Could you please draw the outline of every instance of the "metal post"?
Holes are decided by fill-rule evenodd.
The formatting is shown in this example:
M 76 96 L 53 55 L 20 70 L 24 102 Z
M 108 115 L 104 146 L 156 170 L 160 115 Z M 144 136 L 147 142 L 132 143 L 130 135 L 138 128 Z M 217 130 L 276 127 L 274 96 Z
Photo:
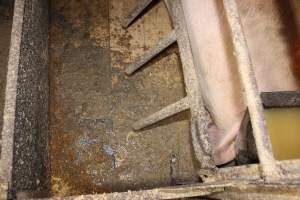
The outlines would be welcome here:
M 275 160 L 273 156 L 271 144 L 270 140 L 266 126 L 264 115 L 264 111 L 260 97 L 250 56 L 246 40 L 243 31 L 239 16 L 238 11 L 237 5 L 235 0 L 224 0 L 224 6 L 228 21 L 231 31 L 232 35 L 234 48 L 235 52 L 234 52 L 239 65 L 238 69 L 243 85 L 245 89 L 245 98 L 247 103 L 252 124 L 253 132 L 257 149 L 258 156 L 261 164 L 263 177 L 267 180 L 272 180 L 280 178 L 280 172 L 276 165 Z

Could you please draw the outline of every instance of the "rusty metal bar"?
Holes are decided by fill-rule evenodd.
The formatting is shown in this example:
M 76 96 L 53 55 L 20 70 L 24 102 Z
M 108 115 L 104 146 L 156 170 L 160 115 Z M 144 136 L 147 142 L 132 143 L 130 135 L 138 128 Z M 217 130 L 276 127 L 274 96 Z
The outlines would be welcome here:
M 273 156 L 270 140 L 266 126 L 265 121 L 263 108 L 259 93 L 249 52 L 246 40 L 243 31 L 238 12 L 237 4 L 236 4 L 235 0 L 224 0 L 224 5 L 225 11 L 232 35 L 235 54 L 239 66 L 238 69 L 243 85 L 245 89 L 245 96 L 252 124 L 253 132 L 257 149 L 258 156 L 261 164 L 262 170 L 262 176 L 267 180 L 272 180 L 280 178 L 280 172 L 275 163 L 275 160 Z
M 151 49 L 144 53 L 141 57 L 137 58 L 134 62 L 126 66 L 126 74 L 130 75 L 133 73 L 160 53 L 165 49 L 175 42 L 176 42 L 176 36 L 174 31 L 171 31 L 168 35 L 161 39 L 155 47 Z
M 134 130 L 139 130 L 147 126 L 151 125 L 160 121 L 176 114 L 185 110 L 189 109 L 189 99 L 186 97 L 176 102 L 151 115 L 146 118 L 140 120 L 134 123 L 133 126 Z
M 126 16 L 122 24 L 123 29 L 124 28 L 128 28 L 133 22 L 143 11 L 144 10 L 149 6 L 152 1 L 155 1 L 153 0 L 139 0 L 138 3 L 138 5 L 133 9 L 127 17 Z

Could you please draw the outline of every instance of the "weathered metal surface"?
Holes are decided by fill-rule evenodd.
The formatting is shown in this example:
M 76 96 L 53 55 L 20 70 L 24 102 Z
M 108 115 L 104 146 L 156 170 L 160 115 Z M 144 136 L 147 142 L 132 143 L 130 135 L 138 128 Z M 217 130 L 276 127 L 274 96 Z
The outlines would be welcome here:
M 154 5 L 142 19 L 137 21 L 128 30 L 124 30 L 121 25 L 121 21 L 126 12 L 140 1 L 100 0 L 80 1 L 74 0 L 52 0 L 49 40 L 50 60 L 50 90 L 51 172 L 51 189 L 53 196 L 67 196 L 133 190 L 167 186 L 183 182 L 190 183 L 198 180 L 194 164 L 195 160 L 190 143 L 188 113 L 182 113 L 170 119 L 162 126 L 144 130 L 141 134 L 132 131 L 131 124 L 145 114 L 172 103 L 182 98 L 184 94 L 184 89 L 177 47 L 172 45 L 161 55 L 147 63 L 150 67 L 145 68 L 131 77 L 124 75 L 125 65 L 155 45 L 162 38 L 172 30 L 167 10 L 162 2 Z M 171 169 L 170 162 L 172 155 L 176 155 L 176 174 Z
M 176 36 L 174 31 L 171 31 L 168 35 L 161 39 L 155 47 L 147 51 L 143 56 L 138 58 L 132 63 L 126 66 L 126 74 L 130 75 L 152 59 L 160 53 L 165 49 L 175 42 L 176 42 Z
M 3 143 L 0 164 L 0 176 L 1 182 L 8 183 L 9 195 L 14 195 L 16 190 L 48 190 L 48 186 L 49 180 L 47 175 L 48 163 L 48 151 L 47 147 L 48 141 L 48 66 L 48 47 L 47 45 L 48 31 L 47 2 L 43 1 L 28 1 L 16 0 L 15 5 L 8 67 L 5 99 L 4 120 L 2 135 Z M 13 199 L 13 196 L 8 197 Z
M 18 75 L 17 90 L 14 138 L 13 173 L 12 189 L 16 191 L 27 190 L 48 191 L 50 186 L 49 173 L 49 163 L 48 156 L 49 152 L 48 145 L 49 140 L 48 123 L 48 102 L 49 98 L 48 65 L 48 3 L 43 0 L 38 0 L 34 1 L 26 0 L 25 3 L 22 36 L 20 54 L 20 60 L 18 68 Z
M 124 200 L 122 199 L 131 200 L 147 200 L 170 199 L 174 199 L 192 197 L 196 197 L 205 196 L 221 192 L 224 192 L 224 188 L 232 186 L 235 184 L 224 182 L 220 183 L 206 184 L 198 184 L 182 186 L 178 186 L 161 188 L 152 189 L 150 190 L 132 191 L 117 193 L 104 194 L 94 195 L 86 195 L 70 197 L 54 197 L 47 200 L 79 200 L 88 199 L 95 200 L 93 199 L 114 200 Z
M 280 178 L 281 174 L 280 170 L 276 167 L 269 136 L 268 133 L 265 122 L 263 108 L 254 74 L 252 63 L 241 23 L 239 17 L 237 5 L 235 0 L 224 0 L 224 4 L 225 10 L 229 24 L 230 30 L 231 28 L 235 56 L 236 56 L 239 67 L 238 68 L 242 83 L 245 89 L 245 97 L 247 105 L 249 110 L 250 116 L 252 123 L 253 132 L 257 149 L 259 159 L 261 163 L 262 167 L 262 174 L 267 180 Z
M 271 198 L 272 197 L 276 199 L 299 199 L 300 192 L 300 188 L 298 182 L 290 182 L 272 183 L 266 184 L 260 181 L 235 180 L 230 182 L 226 181 L 222 181 L 207 183 L 190 185 L 173 187 L 159 188 L 154 189 L 150 190 L 132 191 L 117 193 L 103 194 L 87 195 L 64 197 L 55 197 L 44 200 L 83 200 L 88 199 L 92 200 L 97 199 L 109 200 L 134 199 L 148 200 L 165 199 L 173 199 L 195 197 L 205 197 L 221 199 L 250 199 L 255 197 L 259 197 L 259 199 Z M 258 176 L 259 178 L 259 173 L 257 169 Z
M 134 62 L 140 64 L 135 67 L 130 67 L 128 72 L 131 73 L 137 68 L 141 67 L 147 61 L 166 47 L 173 43 L 176 37 L 179 49 L 183 71 L 183 73 L 187 96 L 183 101 L 187 103 L 178 102 L 148 117 L 137 122 L 133 126 L 134 129 L 140 129 L 148 125 L 155 123 L 181 111 L 186 110 L 188 104 L 191 111 L 191 131 L 194 150 L 197 158 L 203 171 L 203 175 L 211 174 L 216 168 L 211 155 L 212 151 L 208 140 L 207 129 L 210 122 L 210 118 L 204 106 L 202 98 L 199 80 L 200 78 L 200 74 L 193 62 L 193 58 L 189 38 L 186 27 L 182 6 L 180 0 L 175 0 L 171 1 L 165 1 L 169 10 L 175 31 L 168 35 L 167 39 L 164 39 L 155 49 L 148 52 L 137 61 Z
M 5 187 L 1 187 L 0 190 L 1 197 L 6 198 L 7 193 L 6 188 L 11 187 L 13 160 L 13 151 L 14 137 L 15 125 L 16 103 L 17 89 L 18 69 L 20 60 L 21 38 L 22 34 L 23 16 L 25 2 L 23 1 L 16 0 L 14 11 L 14 15 L 12 29 L 10 50 L 9 55 L 9 59 L 7 72 L 7 76 L 10 79 L 7 79 L 5 100 L 4 115 L 2 134 L 1 158 L 0 163 L 0 183 L 6 186 Z
M 283 182 L 283 183 L 270 184 L 266 184 L 258 182 L 242 183 L 244 182 L 238 183 L 231 187 L 227 187 L 223 193 L 214 194 L 210 196 L 212 198 L 228 200 L 239 200 L 241 199 L 250 200 L 254 199 L 259 200 L 294 200 L 299 199 L 300 193 L 300 189 L 299 184 L 293 183 L 288 184 Z
M 137 129 L 156 122 L 180 111 L 190 108 L 192 114 L 191 125 L 194 149 L 197 157 L 201 165 L 201 169 L 198 174 L 208 183 L 166 188 L 161 188 L 150 190 L 128 192 L 67 197 L 54 197 L 49 199 L 146 199 L 167 199 L 212 195 L 212 197 L 229 199 L 250 198 L 291 198 L 297 199 L 300 194 L 299 181 L 300 180 L 299 161 L 290 161 L 276 162 L 272 160 L 274 169 L 281 169 L 285 176 L 284 181 L 277 182 L 277 179 L 266 179 L 273 183 L 265 183 L 261 178 L 261 165 L 258 164 L 220 169 L 218 173 L 214 173 L 215 167 L 211 160 L 210 149 L 207 139 L 206 131 L 210 118 L 203 105 L 200 92 L 199 81 L 200 75 L 192 62 L 192 58 L 189 41 L 184 25 L 182 10 L 179 0 L 169 0 L 167 1 L 174 23 L 176 36 L 180 50 L 186 86 L 187 97 L 159 112 L 146 119 L 136 126 Z M 5 195 L 7 188 L 7 183 L 0 183 L 0 195 Z M 261 106 L 258 100 L 254 106 Z M 270 170 L 265 175 L 269 178 Z M 255 86 L 253 89 L 257 98 Z M 43 127 L 42 123 L 36 127 Z M 269 167 L 268 163 L 262 167 Z M 46 115 L 41 110 L 41 115 Z M 0 196 L 0 199 L 5 198 L 5 196 Z M 240 62 L 248 62 L 247 59 Z M 273 102 L 269 104 L 277 104 Z M 45 91 L 42 87 L 41 90 Z M 44 102 L 42 97 L 41 101 Z
M 283 91 L 281 92 L 265 92 L 261 93 L 262 102 L 264 107 L 266 108 L 281 107 L 299 107 L 300 105 L 300 92 L 294 91 Z
M 205 181 L 208 182 L 225 181 L 223 180 L 230 181 L 240 180 L 245 181 L 253 181 L 264 182 L 261 178 L 260 170 L 261 170 L 260 164 L 249 164 L 251 165 L 246 165 L 231 167 L 223 168 L 219 169 L 219 173 L 213 176 L 208 177 Z M 272 183 L 295 183 L 299 184 L 300 176 L 300 170 L 299 166 L 300 164 L 300 160 L 289 160 L 285 161 L 277 161 L 276 163 L 276 167 L 280 168 L 284 173 L 285 178 L 283 179 L 285 180 L 273 180 Z
M 143 0 L 139 1 L 137 5 L 131 13 L 126 16 L 124 20 L 122 25 L 124 29 L 125 28 L 129 27 L 132 22 L 146 9 L 153 0 Z

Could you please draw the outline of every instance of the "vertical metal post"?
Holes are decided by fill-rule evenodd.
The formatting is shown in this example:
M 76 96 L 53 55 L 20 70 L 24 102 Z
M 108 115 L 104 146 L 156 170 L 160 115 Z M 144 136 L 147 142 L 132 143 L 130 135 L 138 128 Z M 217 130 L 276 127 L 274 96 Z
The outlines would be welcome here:
M 207 131 L 208 119 L 207 111 L 205 109 L 201 91 L 199 74 L 197 69 L 193 61 L 193 57 L 191 49 L 189 37 L 186 26 L 184 14 L 181 2 L 181 0 L 167 0 L 166 3 L 171 15 L 172 20 L 177 39 L 183 71 L 185 85 L 186 87 L 186 92 L 190 102 L 191 120 L 191 127 L 192 137 L 194 148 L 197 158 L 200 162 L 201 170 L 202 168 L 203 175 L 211 175 L 211 173 L 214 173 L 215 167 L 211 154 L 212 152 L 211 146 L 208 141 L 208 135 Z
M 0 198 L 6 198 L 7 192 L 3 190 L 8 190 L 11 185 L 12 174 L 13 160 L 14 133 L 15 129 L 14 130 L 15 119 L 17 88 L 18 71 L 20 55 L 20 50 L 22 33 L 23 23 L 23 17 L 25 4 L 25 0 L 16 0 L 14 8 L 14 14 L 12 27 L 11 40 L 7 73 L 7 79 L 5 97 L 4 117 L 3 121 L 2 138 L 1 154 L 0 163 L 0 181 L 2 184 L 0 182 Z
M 235 52 L 234 52 L 239 65 L 238 69 L 243 85 L 245 89 L 245 97 L 249 111 L 250 116 L 252 124 L 253 132 L 257 149 L 258 156 L 260 161 L 262 172 L 262 176 L 267 180 L 272 180 L 280 178 L 280 170 L 276 165 L 275 160 L 273 156 L 271 144 L 266 125 L 264 116 L 264 112 L 258 89 L 252 64 L 246 40 L 243 31 L 239 16 L 238 11 L 237 5 L 235 0 L 224 0 L 224 6 L 228 21 L 231 31 L 233 42 Z

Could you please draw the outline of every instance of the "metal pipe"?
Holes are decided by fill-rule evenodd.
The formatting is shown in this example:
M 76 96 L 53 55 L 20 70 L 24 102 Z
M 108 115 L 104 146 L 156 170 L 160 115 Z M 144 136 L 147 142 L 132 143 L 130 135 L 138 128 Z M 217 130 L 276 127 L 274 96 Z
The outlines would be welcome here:
M 257 149 L 258 156 L 261 164 L 262 170 L 262 176 L 267 180 L 272 180 L 280 178 L 280 172 L 276 165 L 274 157 L 272 151 L 271 143 L 266 126 L 264 115 L 264 111 L 260 97 L 250 56 L 246 40 L 243 31 L 242 25 L 239 17 L 237 5 L 235 0 L 224 0 L 224 5 L 225 11 L 233 39 L 234 51 L 238 64 L 238 69 L 243 85 L 245 89 L 245 97 L 249 111 L 250 116 L 252 124 L 253 132 Z

